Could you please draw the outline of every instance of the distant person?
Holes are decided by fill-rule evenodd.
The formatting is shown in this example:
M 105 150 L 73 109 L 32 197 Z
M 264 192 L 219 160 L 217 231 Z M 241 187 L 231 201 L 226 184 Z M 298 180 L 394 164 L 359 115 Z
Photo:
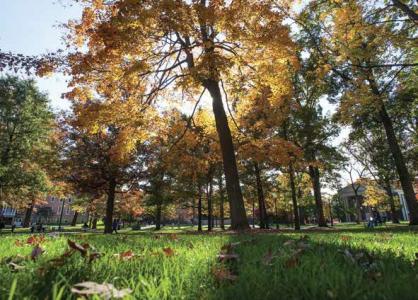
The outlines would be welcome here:
M 5 223 L 2 221 L 0 221 L 0 233 L 5 227 Z
M 112 224 L 112 234 L 114 231 L 117 235 L 118 225 L 119 223 L 117 219 L 114 219 L 114 220 Z
M 14 233 L 16 226 L 15 222 L 13 220 L 11 227 L 11 233 Z
M 85 233 L 87 231 L 89 227 L 87 223 L 84 223 L 82 227 L 82 229 Z
M 33 223 L 30 228 L 30 232 L 33 234 L 35 230 L 35 226 Z

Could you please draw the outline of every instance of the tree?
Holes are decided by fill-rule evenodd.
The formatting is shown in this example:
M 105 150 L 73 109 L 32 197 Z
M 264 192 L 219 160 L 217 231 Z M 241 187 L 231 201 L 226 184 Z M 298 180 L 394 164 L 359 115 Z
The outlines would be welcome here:
M 379 125 L 378 127 L 369 120 L 369 122 L 365 121 L 360 124 L 363 126 L 356 126 L 354 131 L 350 133 L 349 140 L 345 143 L 345 147 L 349 153 L 372 177 L 378 185 L 386 191 L 393 223 L 399 223 L 394 199 L 392 191 L 392 184 L 396 178 L 394 162 L 387 145 L 382 145 L 381 142 L 384 133 Z M 367 125 L 367 129 L 361 128 Z
M 0 78 L 0 147 L 1 151 L 0 164 L 0 199 L 16 207 L 26 207 L 27 211 L 24 226 L 28 225 L 34 206 L 45 197 L 45 193 L 53 188 L 47 168 L 49 163 L 53 156 L 52 138 L 54 131 L 54 116 L 49 106 L 47 96 L 39 91 L 33 80 L 21 80 L 16 77 L 9 76 Z
M 69 57 L 73 79 L 74 92 L 84 94 L 83 82 L 93 82 L 101 89 L 109 92 L 118 86 L 121 91 L 134 91 L 140 95 L 142 104 L 146 106 L 158 100 L 162 92 L 168 88 L 182 89 L 194 92 L 200 86 L 208 91 L 212 99 L 212 106 L 221 148 L 226 184 L 226 189 L 230 203 L 232 224 L 232 229 L 247 229 L 248 223 L 244 208 L 236 163 L 234 146 L 228 122 L 222 102 L 222 96 L 219 84 L 223 77 L 238 75 L 241 69 L 251 69 L 266 68 L 266 64 L 252 65 L 252 58 L 263 54 L 267 57 L 273 55 L 277 64 L 285 66 L 292 57 L 292 43 L 289 38 L 287 27 L 282 25 L 283 16 L 280 12 L 272 9 L 273 1 L 264 0 L 254 1 L 235 1 L 231 2 L 202 0 L 184 1 L 171 0 L 167 1 L 138 1 L 121 0 L 108 3 L 104 1 L 87 2 L 81 21 L 69 23 L 70 33 L 69 44 L 79 46 L 80 50 Z
M 412 185 L 412 180 L 407 165 L 394 129 L 393 117 L 388 113 L 388 102 L 393 99 L 393 92 L 399 84 L 399 75 L 404 69 L 416 66 L 416 52 L 412 43 L 416 30 L 416 26 L 409 26 L 408 20 L 393 18 L 399 12 L 389 8 L 381 10 L 380 1 L 368 1 L 352 0 L 343 2 L 330 0 L 319 3 L 313 2 L 304 10 L 297 22 L 306 33 L 307 39 L 333 73 L 339 76 L 343 90 L 339 108 L 340 120 L 343 124 L 349 124 L 360 116 L 366 116 L 378 119 L 385 132 L 387 142 L 395 163 L 396 168 L 410 212 L 410 225 L 418 224 L 418 205 Z M 320 32 L 319 37 L 311 34 L 314 30 Z
M 63 167 L 69 174 L 64 178 L 73 185 L 75 190 L 82 194 L 86 194 L 98 198 L 106 195 L 105 233 L 111 233 L 116 193 L 124 191 L 126 185 L 131 184 L 137 176 L 137 170 L 132 167 L 136 157 L 137 144 L 146 139 L 144 126 L 147 122 L 147 116 L 141 113 L 137 105 L 128 101 L 124 102 L 112 103 L 108 101 L 94 100 L 85 103 L 73 102 L 74 115 L 64 118 L 61 123 L 63 145 L 62 149 Z M 128 111 L 131 118 L 125 118 Z
M 362 216 L 361 207 L 362 205 L 359 193 L 359 191 L 362 186 L 361 184 L 364 179 L 364 175 L 367 169 L 364 167 L 359 167 L 361 168 L 356 167 L 354 163 L 350 162 L 349 162 L 343 166 L 346 172 L 348 173 L 350 181 L 350 184 L 355 195 L 355 203 L 357 211 L 357 217 L 356 221 L 358 225 L 362 220 Z M 357 178 L 353 177 L 357 175 Z
M 369 181 L 365 184 L 364 201 L 364 205 L 365 205 L 376 208 L 382 208 L 386 210 L 388 201 L 387 200 L 387 195 L 385 191 L 379 187 L 377 183 L 373 181 Z
M 295 103 L 297 103 L 297 109 L 292 110 L 291 121 L 289 124 L 289 137 L 296 145 L 302 149 L 307 167 L 307 172 L 311 178 L 313 194 L 314 194 L 318 224 L 321 227 L 327 226 L 323 211 L 323 207 L 321 191 L 321 171 L 325 171 L 333 168 L 333 164 L 337 161 L 339 156 L 335 148 L 330 141 L 339 134 L 339 128 L 331 120 L 329 116 L 324 115 L 320 102 L 321 97 L 332 96 L 333 92 L 327 68 L 322 65 L 320 59 L 316 53 L 309 48 L 301 48 L 304 49 L 305 58 L 300 58 L 300 68 L 294 72 L 293 81 Z M 303 47 L 305 46 L 303 40 L 298 43 Z

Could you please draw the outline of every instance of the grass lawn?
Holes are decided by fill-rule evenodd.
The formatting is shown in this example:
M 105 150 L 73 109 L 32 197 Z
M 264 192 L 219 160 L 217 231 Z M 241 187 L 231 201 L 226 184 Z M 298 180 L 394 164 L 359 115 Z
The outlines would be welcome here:
M 233 234 L 229 233 L 197 234 L 180 229 L 170 228 L 159 234 L 149 231 L 124 231 L 117 235 L 108 235 L 88 233 L 65 233 L 58 236 L 46 235 L 40 246 L 44 252 L 40 255 L 34 251 L 35 260 L 30 258 L 35 245 L 27 243 L 30 235 L 24 233 L 0 235 L 0 299 L 76 299 L 70 288 L 75 284 L 86 281 L 111 283 L 119 290 L 128 288 L 132 291 L 125 299 L 418 299 L 418 266 L 414 266 L 418 250 L 418 230 L 404 225 L 382 227 L 369 230 L 357 225 L 341 226 L 323 231 L 307 230 L 297 233 L 289 231 L 262 233 Z M 73 245 L 73 253 L 63 254 L 69 249 L 68 238 L 80 245 Z M 98 295 L 91 299 L 102 299 Z

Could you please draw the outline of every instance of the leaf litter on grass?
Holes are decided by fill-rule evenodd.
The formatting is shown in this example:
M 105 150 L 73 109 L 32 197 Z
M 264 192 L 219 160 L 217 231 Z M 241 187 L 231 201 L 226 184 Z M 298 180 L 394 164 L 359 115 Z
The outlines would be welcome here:
M 127 288 L 119 290 L 115 288 L 113 284 L 107 283 L 100 284 L 92 281 L 89 281 L 76 284 L 71 288 L 71 292 L 78 295 L 87 296 L 97 295 L 105 299 L 111 299 L 113 298 L 118 299 L 123 298 L 127 296 L 132 293 L 131 289 Z

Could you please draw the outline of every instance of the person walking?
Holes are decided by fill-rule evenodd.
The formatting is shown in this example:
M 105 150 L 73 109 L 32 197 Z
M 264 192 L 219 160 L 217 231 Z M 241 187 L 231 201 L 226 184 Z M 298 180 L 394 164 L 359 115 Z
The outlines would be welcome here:
M 114 219 L 114 220 L 112 224 L 112 234 L 114 231 L 117 235 L 118 225 L 119 223 L 117 219 Z

